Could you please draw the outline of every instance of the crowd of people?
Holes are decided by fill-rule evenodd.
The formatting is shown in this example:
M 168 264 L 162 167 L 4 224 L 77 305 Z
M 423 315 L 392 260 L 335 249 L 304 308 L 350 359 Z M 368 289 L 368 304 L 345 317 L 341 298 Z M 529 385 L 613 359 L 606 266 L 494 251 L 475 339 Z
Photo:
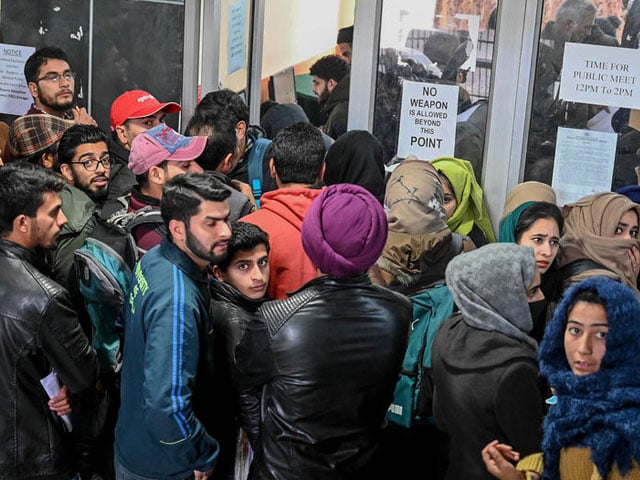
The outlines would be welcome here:
M 431 479 L 490 478 L 640 478 L 640 329 L 636 323 L 640 315 L 640 207 L 629 193 L 600 192 L 560 206 L 552 187 L 533 180 L 517 185 L 509 195 L 497 229 L 492 224 L 471 162 L 456 158 L 419 159 L 411 155 L 386 176 L 381 143 L 370 132 L 347 129 L 337 110 L 324 130 L 295 115 L 266 139 L 265 130 L 249 123 L 248 109 L 238 94 L 225 89 L 205 94 L 182 135 L 164 123 L 165 116 L 181 111 L 178 102 L 161 102 L 144 90 L 126 91 L 111 104 L 110 136 L 74 100 L 74 75 L 64 51 L 48 46 L 30 56 L 24 71 L 35 104 L 10 126 L 0 171 L 0 352 L 5 402 L 0 414 L 0 478 L 94 479 L 402 479 L 412 471 Z M 418 309 L 416 295 L 445 285 L 454 311 L 433 331 L 429 369 L 421 374 L 431 387 L 427 422 L 410 428 L 391 424 L 387 419 Z M 118 255 L 121 244 L 96 237 L 104 229 L 123 233 L 137 247 L 112 322 L 118 332 L 116 358 L 105 362 L 97 345 L 96 320 L 83 292 L 92 272 L 79 266 L 77 253 L 90 242 Z M 314 83 L 319 96 L 349 88 L 348 74 Z M 321 79 L 325 67 L 343 71 L 348 64 L 337 57 L 317 63 L 311 71 Z

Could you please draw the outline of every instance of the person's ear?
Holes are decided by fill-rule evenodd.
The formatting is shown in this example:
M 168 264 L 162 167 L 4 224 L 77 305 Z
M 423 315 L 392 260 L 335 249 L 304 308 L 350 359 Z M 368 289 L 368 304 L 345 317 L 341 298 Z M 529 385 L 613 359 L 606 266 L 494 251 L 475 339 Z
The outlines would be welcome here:
M 31 218 L 26 215 L 22 214 L 15 217 L 13 221 L 13 225 L 12 232 L 19 232 L 22 234 L 26 234 L 29 232 L 31 225 Z
M 67 182 L 73 185 L 74 184 L 74 180 L 73 175 L 71 164 L 67 163 L 64 163 L 60 164 L 60 172 Z
M 246 136 L 247 126 L 246 122 L 241 120 L 241 121 L 237 122 L 236 127 L 236 134 L 238 139 L 242 139 Z
M 130 147 L 127 131 L 124 125 L 121 125 L 114 128 L 119 142 L 123 145 L 130 149 L 131 145 Z
M 158 185 L 163 185 L 166 181 L 166 172 L 164 168 L 157 166 L 152 166 L 148 172 L 148 182 Z
M 327 88 L 330 93 L 333 91 L 337 84 L 337 83 L 334 79 L 331 79 L 327 80 Z
M 269 161 L 269 170 L 271 178 L 275 178 L 274 179 L 277 177 L 277 174 L 274 163 L 274 159 L 272 157 Z
M 40 160 L 40 164 L 45 168 L 50 170 L 54 170 L 53 169 L 55 165 L 55 156 L 54 154 L 50 152 L 45 152 L 47 153 L 43 153 Z
M 39 95 L 37 85 L 35 82 L 28 82 L 28 88 L 32 97 L 35 99 L 39 98 Z
M 212 269 L 212 271 L 215 277 L 219 280 L 223 282 L 227 281 L 226 280 L 226 275 L 218 265 L 214 265 Z
M 218 166 L 217 170 L 220 172 L 225 174 L 230 172 L 233 168 L 233 154 L 229 152 L 224 158 Z
M 186 238 L 186 231 L 185 224 L 182 220 L 172 219 L 169 222 L 169 231 L 173 239 L 177 243 L 183 243 Z

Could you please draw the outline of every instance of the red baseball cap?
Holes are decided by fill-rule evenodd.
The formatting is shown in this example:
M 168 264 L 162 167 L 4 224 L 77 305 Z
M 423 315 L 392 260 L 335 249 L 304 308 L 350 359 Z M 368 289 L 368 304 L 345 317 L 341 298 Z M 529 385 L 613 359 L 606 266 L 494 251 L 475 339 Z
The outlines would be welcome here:
M 149 92 L 142 90 L 131 90 L 125 92 L 115 99 L 112 104 L 110 114 L 111 130 L 115 130 L 116 127 L 125 123 L 128 119 L 148 117 L 160 111 L 167 113 L 176 113 L 181 110 L 181 106 L 177 103 L 173 102 L 161 103 Z

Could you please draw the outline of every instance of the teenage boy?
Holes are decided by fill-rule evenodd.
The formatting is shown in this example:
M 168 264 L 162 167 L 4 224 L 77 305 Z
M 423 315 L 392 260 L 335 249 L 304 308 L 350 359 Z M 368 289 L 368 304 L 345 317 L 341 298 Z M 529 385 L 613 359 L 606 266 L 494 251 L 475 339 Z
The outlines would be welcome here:
M 267 234 L 257 226 L 243 222 L 235 222 L 231 224 L 232 234 L 227 250 L 227 258 L 214 265 L 213 270 L 215 276 L 210 285 L 212 299 L 211 306 L 211 315 L 214 326 L 214 378 L 216 382 L 215 391 L 230 393 L 215 396 L 212 411 L 219 412 L 219 417 L 212 424 L 217 426 L 213 434 L 220 442 L 221 452 L 216 469 L 216 474 L 224 472 L 219 478 L 227 478 L 226 473 L 233 474 L 234 463 L 242 463 L 241 457 L 236 458 L 236 439 L 245 431 L 249 441 L 255 448 L 260 426 L 260 391 L 241 391 L 244 382 L 239 368 L 243 361 L 243 353 L 236 349 L 249 321 L 266 298 L 266 292 L 269 280 L 269 254 L 270 248 Z M 246 351 L 251 355 L 260 353 Z

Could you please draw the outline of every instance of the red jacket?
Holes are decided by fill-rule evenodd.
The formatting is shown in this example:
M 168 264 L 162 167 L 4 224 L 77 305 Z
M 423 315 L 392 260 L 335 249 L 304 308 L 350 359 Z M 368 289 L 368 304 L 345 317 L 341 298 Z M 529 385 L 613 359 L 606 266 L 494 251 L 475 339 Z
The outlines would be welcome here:
M 260 209 L 240 219 L 258 226 L 268 234 L 270 245 L 270 276 L 268 294 L 271 299 L 280 299 L 287 298 L 287 294 L 296 290 L 306 282 L 318 276 L 318 271 L 304 252 L 301 240 L 301 231 L 303 218 L 314 199 L 320 195 L 323 189 L 310 187 L 288 188 L 279 189 L 265 193 L 260 199 L 261 205 Z

